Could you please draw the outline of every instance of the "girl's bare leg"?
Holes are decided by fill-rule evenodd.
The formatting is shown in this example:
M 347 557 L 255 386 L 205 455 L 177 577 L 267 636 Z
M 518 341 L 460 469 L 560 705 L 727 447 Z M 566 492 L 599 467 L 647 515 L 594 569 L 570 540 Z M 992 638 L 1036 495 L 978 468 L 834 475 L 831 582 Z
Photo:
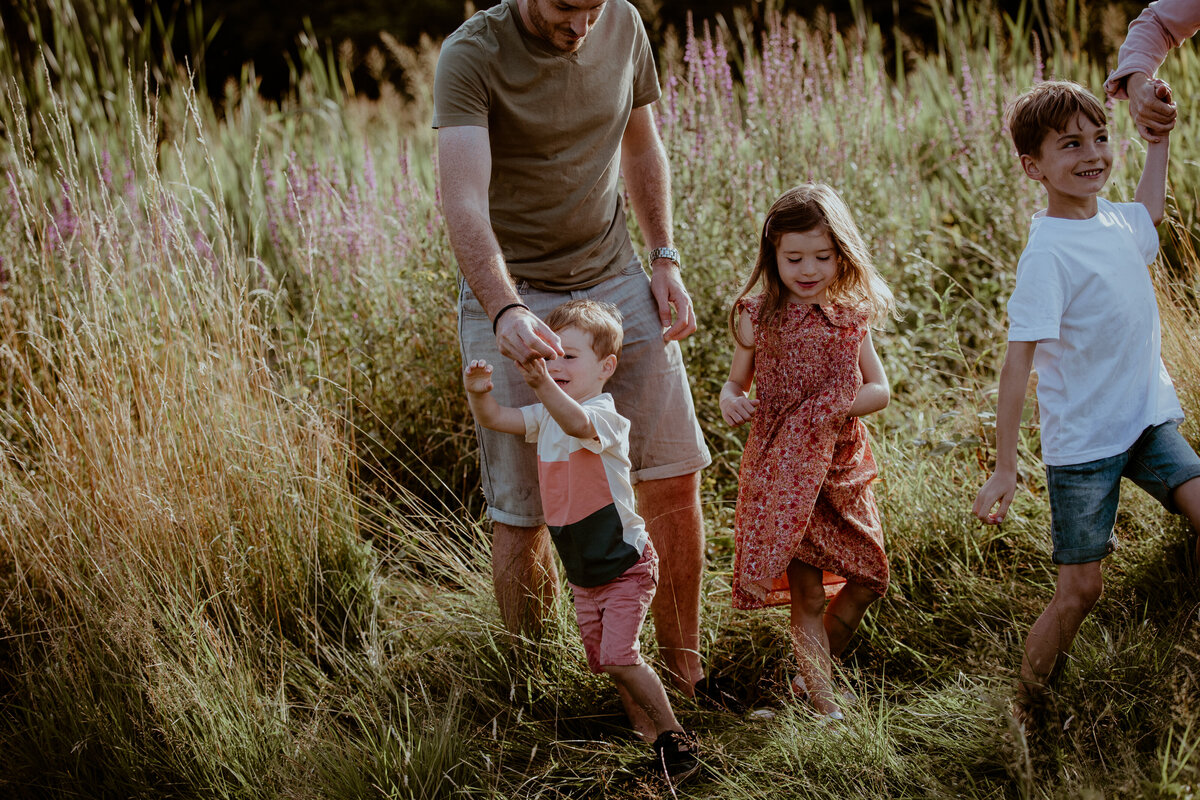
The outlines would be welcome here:
M 798 560 L 793 560 L 787 570 L 791 593 L 791 635 L 800 673 L 806 683 L 810 701 L 820 714 L 829 714 L 840 710 L 834 700 L 831 683 L 831 663 L 829 651 L 829 641 L 824 624 L 825 600 L 822 570 Z
M 851 638 L 857 630 L 866 611 L 881 596 L 872 590 L 860 584 L 848 582 L 829 603 L 824 615 L 824 626 L 827 636 L 830 654 L 834 657 L 840 657 L 845 650 Z

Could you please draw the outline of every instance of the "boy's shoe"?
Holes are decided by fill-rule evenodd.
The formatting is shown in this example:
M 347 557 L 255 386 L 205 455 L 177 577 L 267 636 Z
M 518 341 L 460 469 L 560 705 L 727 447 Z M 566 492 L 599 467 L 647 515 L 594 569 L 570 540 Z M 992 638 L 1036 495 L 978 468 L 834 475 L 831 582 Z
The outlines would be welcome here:
M 695 774 L 702 767 L 697 757 L 699 748 L 695 737 L 688 733 L 677 731 L 666 731 L 657 737 L 653 745 L 656 756 L 656 769 L 672 781 L 681 782 Z

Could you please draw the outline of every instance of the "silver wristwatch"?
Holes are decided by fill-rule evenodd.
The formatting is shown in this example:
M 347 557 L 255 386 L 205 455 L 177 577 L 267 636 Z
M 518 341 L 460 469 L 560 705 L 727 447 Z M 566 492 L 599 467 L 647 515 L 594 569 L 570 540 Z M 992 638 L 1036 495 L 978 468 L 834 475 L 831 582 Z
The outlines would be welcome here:
M 679 251 L 672 247 L 659 247 L 651 250 L 648 255 L 648 263 L 652 265 L 653 261 L 657 259 L 667 259 L 672 261 L 678 266 L 680 266 L 680 258 Z

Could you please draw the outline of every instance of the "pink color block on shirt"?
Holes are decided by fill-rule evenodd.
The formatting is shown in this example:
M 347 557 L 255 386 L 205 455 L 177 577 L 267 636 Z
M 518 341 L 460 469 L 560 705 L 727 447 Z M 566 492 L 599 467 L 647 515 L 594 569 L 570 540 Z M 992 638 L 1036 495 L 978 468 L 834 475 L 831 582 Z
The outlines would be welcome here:
M 602 459 L 598 454 L 581 449 L 570 453 L 568 461 L 538 462 L 539 479 L 546 523 L 551 526 L 563 526 L 582 520 L 614 502 Z

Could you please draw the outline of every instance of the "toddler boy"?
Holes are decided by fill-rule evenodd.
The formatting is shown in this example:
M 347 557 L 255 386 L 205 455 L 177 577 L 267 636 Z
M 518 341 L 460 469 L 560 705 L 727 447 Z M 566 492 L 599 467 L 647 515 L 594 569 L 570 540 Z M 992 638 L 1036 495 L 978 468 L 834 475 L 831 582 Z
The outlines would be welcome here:
M 1033 216 L 1028 242 L 1017 267 L 1016 286 L 1009 302 L 1008 348 L 1000 377 L 997 416 L 997 459 L 995 471 L 977 495 L 972 512 L 986 524 L 1002 523 L 1015 491 L 1018 431 L 1031 364 L 1037 367 L 1042 451 L 1050 503 L 1054 562 L 1060 566 L 1054 597 L 1027 635 L 1013 714 L 1024 724 L 1056 673 L 1082 622 L 1102 592 L 1101 560 L 1118 546 L 1113 532 L 1121 477 L 1129 478 L 1174 513 L 1184 513 L 1194 527 L 1200 527 L 1200 459 L 1176 429 L 1184 414 L 1161 358 L 1159 317 L 1148 266 L 1159 252 L 1156 226 L 1164 217 L 1168 137 L 1147 145 L 1146 160 L 1133 203 L 1113 203 L 1098 197 L 1111 172 L 1113 160 L 1103 105 L 1083 87 L 1071 82 L 1047 80 L 1021 95 L 1009 109 L 1008 124 L 1025 175 L 1045 186 L 1048 207 Z M 1169 102 L 1169 90 L 1160 81 L 1156 91 Z
M 616 412 L 612 397 L 602 390 L 615 370 L 623 336 L 620 313 L 614 305 L 589 300 L 574 300 L 557 307 L 544 321 L 560 338 L 564 354 L 552 361 L 514 362 L 541 403 L 519 408 L 501 407 L 490 393 L 492 367 L 484 361 L 472 361 L 463 373 L 471 411 L 481 427 L 522 436 L 536 445 L 539 485 L 546 521 L 572 591 L 579 626 L 591 671 L 611 674 L 637 733 L 652 741 L 660 769 L 677 781 L 698 770 L 697 741 L 678 724 L 657 673 L 640 657 L 639 634 L 657 585 L 658 560 L 641 517 L 636 513 L 628 452 L 629 421 Z

